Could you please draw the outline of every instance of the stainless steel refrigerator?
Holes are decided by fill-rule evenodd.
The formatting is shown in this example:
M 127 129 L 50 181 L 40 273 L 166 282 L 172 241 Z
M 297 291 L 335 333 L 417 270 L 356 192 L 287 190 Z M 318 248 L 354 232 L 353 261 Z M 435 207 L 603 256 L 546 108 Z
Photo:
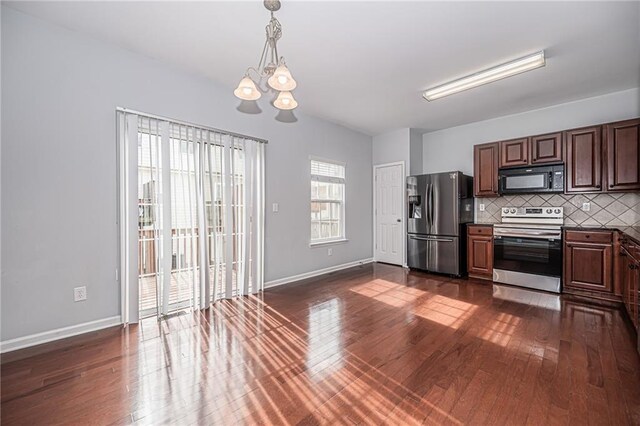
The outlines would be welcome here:
M 407 260 L 408 267 L 433 272 L 460 276 L 466 274 L 466 251 L 465 224 L 473 221 L 473 202 L 472 177 L 463 174 L 459 171 L 451 172 L 412 176 L 407 177 L 408 220 L 407 225 L 408 235 Z

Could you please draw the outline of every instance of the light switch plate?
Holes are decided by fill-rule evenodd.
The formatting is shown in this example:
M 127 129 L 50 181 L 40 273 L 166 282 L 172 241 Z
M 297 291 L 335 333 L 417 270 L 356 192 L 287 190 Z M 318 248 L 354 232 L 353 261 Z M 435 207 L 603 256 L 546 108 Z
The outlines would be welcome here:
M 590 211 L 590 202 L 584 202 L 583 204 L 582 202 L 582 207 L 581 209 L 586 212 Z

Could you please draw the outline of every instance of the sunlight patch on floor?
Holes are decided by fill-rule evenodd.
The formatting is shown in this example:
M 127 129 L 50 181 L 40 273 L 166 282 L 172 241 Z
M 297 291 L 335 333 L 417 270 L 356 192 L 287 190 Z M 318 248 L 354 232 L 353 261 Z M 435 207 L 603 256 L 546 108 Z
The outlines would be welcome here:
M 380 279 L 375 280 L 359 285 L 353 287 L 349 290 L 364 296 L 369 297 L 394 307 L 402 307 L 411 302 L 413 302 L 419 297 L 425 294 L 425 291 Z

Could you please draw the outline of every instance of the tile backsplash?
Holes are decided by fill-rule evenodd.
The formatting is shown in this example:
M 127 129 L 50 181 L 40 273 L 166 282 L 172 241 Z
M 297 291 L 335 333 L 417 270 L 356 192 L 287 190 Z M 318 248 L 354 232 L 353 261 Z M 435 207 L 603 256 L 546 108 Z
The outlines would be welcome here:
M 640 226 L 640 193 L 609 193 L 605 194 L 578 194 L 574 195 L 556 194 L 533 194 L 504 196 L 495 198 L 476 198 L 475 202 L 476 214 L 476 223 L 499 223 L 501 219 L 501 209 L 506 206 L 513 207 L 529 206 L 533 207 L 546 206 L 564 206 L 565 225 L 597 226 L 601 225 L 616 226 Z M 590 211 L 582 211 L 582 205 L 586 202 L 590 203 Z M 480 204 L 485 204 L 485 211 L 480 211 Z

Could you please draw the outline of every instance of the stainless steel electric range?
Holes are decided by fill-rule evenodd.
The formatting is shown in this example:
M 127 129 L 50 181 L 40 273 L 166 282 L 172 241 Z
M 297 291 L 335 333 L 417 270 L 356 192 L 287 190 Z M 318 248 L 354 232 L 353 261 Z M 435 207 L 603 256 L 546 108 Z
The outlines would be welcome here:
M 502 223 L 494 225 L 494 258 L 493 281 L 557 293 L 561 292 L 562 260 L 562 241 L 563 207 L 543 206 L 545 207 L 503 207 L 502 212 Z

